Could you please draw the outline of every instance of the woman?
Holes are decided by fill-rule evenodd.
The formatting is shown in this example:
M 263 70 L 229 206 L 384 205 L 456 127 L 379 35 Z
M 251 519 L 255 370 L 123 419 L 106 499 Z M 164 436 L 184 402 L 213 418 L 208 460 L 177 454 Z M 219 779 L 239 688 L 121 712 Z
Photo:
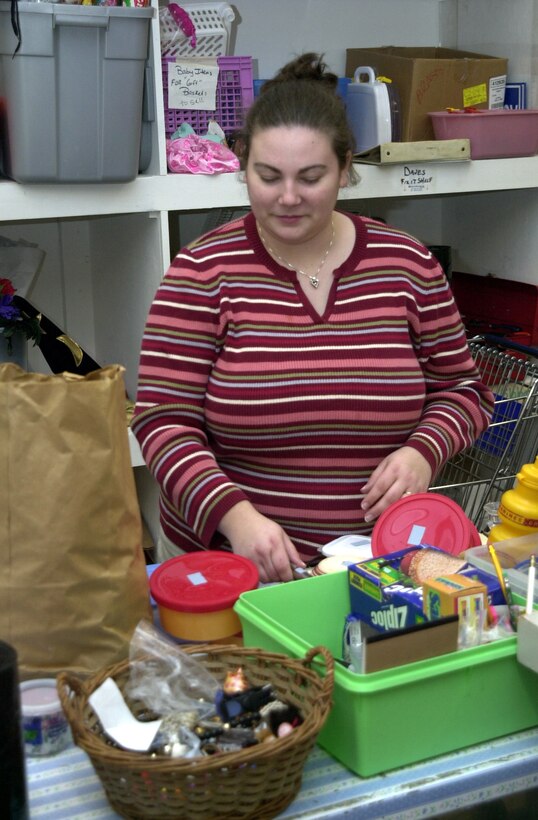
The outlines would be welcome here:
M 368 533 L 382 510 L 407 493 L 424 492 L 444 461 L 473 442 L 488 425 L 493 397 L 480 381 L 468 349 L 462 324 L 440 266 L 421 243 L 396 228 L 334 210 L 339 190 L 350 182 L 353 141 L 342 104 L 335 92 L 336 80 L 317 55 L 306 54 L 284 67 L 250 108 L 242 138 L 242 160 L 251 208 L 250 214 L 205 235 L 178 253 L 157 292 L 144 335 L 133 429 L 148 465 L 160 484 L 162 541 L 158 556 L 160 560 L 186 550 L 225 548 L 256 562 L 262 581 L 286 581 L 319 546 L 344 533 Z

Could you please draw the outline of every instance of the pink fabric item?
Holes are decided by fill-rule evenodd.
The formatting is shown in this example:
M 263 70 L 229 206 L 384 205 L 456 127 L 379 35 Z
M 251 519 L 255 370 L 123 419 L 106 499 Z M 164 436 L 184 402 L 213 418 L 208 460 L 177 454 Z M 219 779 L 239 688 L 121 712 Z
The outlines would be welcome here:
M 203 138 L 195 134 L 191 134 L 187 136 L 172 140 L 167 140 L 167 160 L 169 170 L 174 173 L 211 174 L 237 171 L 240 167 L 239 160 L 231 150 L 221 144 Z
M 197 43 L 196 30 L 194 23 L 188 13 L 176 3 L 170 3 L 168 7 L 173 18 L 183 32 L 186 37 L 190 39 L 190 44 L 192 48 L 195 48 Z

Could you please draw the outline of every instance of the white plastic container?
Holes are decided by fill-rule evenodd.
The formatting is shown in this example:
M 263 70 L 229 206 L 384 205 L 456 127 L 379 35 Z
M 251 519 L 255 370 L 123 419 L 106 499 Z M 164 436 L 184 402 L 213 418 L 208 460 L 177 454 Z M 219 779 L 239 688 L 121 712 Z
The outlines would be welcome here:
M 346 106 L 348 121 L 355 139 L 355 149 L 357 153 L 363 152 L 386 142 L 392 141 L 392 119 L 391 106 L 387 84 L 376 79 L 374 69 L 368 66 L 362 66 L 355 69 L 354 80 L 347 85 Z M 361 76 L 367 76 L 367 81 L 361 81 Z
M 20 684 L 20 694 L 23 734 L 25 753 L 30 756 L 39 756 L 52 755 L 65 749 L 70 739 L 69 727 L 58 696 L 55 679 L 44 678 L 26 681 Z
M 202 2 L 186 3 L 180 2 L 180 6 L 189 16 L 196 30 L 196 47 L 192 46 L 190 40 L 179 27 L 167 6 L 160 9 L 159 14 L 161 49 L 162 56 L 175 57 L 195 57 L 224 56 L 229 54 L 231 26 L 235 18 L 235 12 L 229 4 L 224 2 Z
M 520 537 L 497 542 L 494 545 L 500 564 L 510 584 L 512 591 L 525 599 L 527 594 L 528 576 L 529 569 L 528 560 L 532 554 L 538 555 L 538 532 Z M 495 576 L 495 569 L 487 546 L 478 546 L 466 550 L 464 553 L 465 559 L 478 568 Z M 538 606 L 538 583 L 534 590 L 534 604 Z

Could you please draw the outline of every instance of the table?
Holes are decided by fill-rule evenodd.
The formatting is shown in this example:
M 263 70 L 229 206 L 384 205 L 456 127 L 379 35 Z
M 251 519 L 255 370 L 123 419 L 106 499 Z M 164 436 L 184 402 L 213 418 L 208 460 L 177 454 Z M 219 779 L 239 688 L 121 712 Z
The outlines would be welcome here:
M 283 819 L 356 818 L 363 820 L 411 820 L 442 815 L 447 812 L 473 806 L 538 788 L 538 727 L 391 772 L 365 779 L 355 775 L 318 747 L 313 750 L 305 766 L 302 788 L 293 802 L 279 817 Z M 71 746 L 55 757 L 27 759 L 27 773 L 31 819 L 60 820 L 115 820 L 118 816 L 109 806 L 99 780 L 86 754 L 75 746 Z

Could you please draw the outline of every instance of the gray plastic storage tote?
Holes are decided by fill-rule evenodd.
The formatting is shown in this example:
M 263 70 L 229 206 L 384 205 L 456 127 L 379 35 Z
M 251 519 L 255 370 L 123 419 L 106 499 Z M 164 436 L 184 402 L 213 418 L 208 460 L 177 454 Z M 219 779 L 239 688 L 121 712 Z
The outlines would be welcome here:
M 118 182 L 131 180 L 137 175 L 139 164 L 145 63 L 148 55 L 149 28 L 154 9 L 19 2 L 21 45 L 16 54 L 17 40 L 11 21 L 11 2 L 0 1 L 0 8 L 0 172 L 20 182 Z

